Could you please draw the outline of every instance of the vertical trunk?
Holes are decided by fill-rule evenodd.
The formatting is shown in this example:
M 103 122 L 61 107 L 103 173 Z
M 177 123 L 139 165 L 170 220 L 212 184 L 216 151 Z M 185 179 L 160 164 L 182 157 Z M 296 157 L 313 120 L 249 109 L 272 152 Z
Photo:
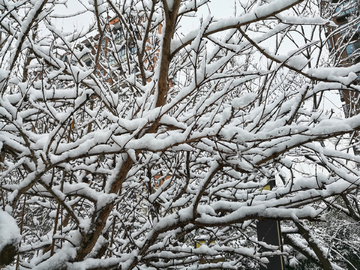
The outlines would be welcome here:
M 169 67 L 171 60 L 171 41 L 176 27 L 177 15 L 181 1 L 179 0 L 175 0 L 170 11 L 167 5 L 166 0 L 163 0 L 164 7 L 165 13 L 165 26 L 163 29 L 164 33 L 163 36 L 163 40 L 160 59 L 160 71 L 158 85 L 158 95 L 156 104 L 156 108 L 164 105 L 166 101 L 166 96 L 169 89 L 168 83 L 168 75 Z
M 76 261 L 81 261 L 91 252 L 95 245 L 98 239 L 102 233 L 102 231 L 106 224 L 106 222 L 114 206 L 114 202 L 106 205 L 107 206 L 100 210 L 96 218 L 89 231 L 83 238 L 80 245 L 80 248 L 77 253 Z M 110 192 L 116 194 L 121 190 L 123 183 L 128 173 L 131 168 L 133 163 L 132 159 L 127 156 L 125 161 L 123 163 L 114 182 L 111 187 Z
M 163 39 L 160 60 L 160 74 L 158 84 L 158 98 L 156 104 L 157 107 L 165 105 L 168 88 L 168 72 L 171 59 L 170 52 L 171 41 L 175 30 L 178 10 L 181 2 L 181 0 L 175 0 L 171 9 L 167 5 L 166 0 L 163 1 L 165 13 L 165 23 Z M 99 212 L 96 219 L 88 233 L 83 238 L 79 250 L 77 254 L 76 261 L 81 261 L 91 252 L 102 232 L 108 218 L 114 206 L 114 203 L 109 204 Z M 111 185 L 110 193 L 114 193 L 116 194 L 120 191 L 127 174 L 133 165 L 133 162 L 131 158 L 127 157 L 118 173 L 117 180 Z M 157 128 L 155 124 L 149 132 L 155 132 Z

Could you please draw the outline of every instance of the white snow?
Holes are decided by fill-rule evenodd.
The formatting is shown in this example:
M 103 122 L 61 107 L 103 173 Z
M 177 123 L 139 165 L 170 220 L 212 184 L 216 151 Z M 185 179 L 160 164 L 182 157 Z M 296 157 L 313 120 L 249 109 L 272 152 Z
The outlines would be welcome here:
M 16 221 L 11 215 L 6 212 L 2 210 L 0 210 L 0 251 L 7 245 L 12 245 L 17 246 L 20 241 L 21 237 L 20 233 L 20 229 L 17 225 Z

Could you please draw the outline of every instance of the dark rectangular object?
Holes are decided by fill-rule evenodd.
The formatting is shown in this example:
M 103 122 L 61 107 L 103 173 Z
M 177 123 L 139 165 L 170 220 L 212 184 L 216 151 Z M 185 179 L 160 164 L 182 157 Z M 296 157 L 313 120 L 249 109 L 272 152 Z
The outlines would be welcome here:
M 266 243 L 272 245 L 279 246 L 280 250 L 282 250 L 281 232 L 280 223 L 278 220 L 259 220 L 257 223 L 257 230 L 258 240 Z M 269 262 L 266 266 L 268 267 L 260 266 L 260 270 L 285 270 L 284 263 L 282 256 L 278 255 L 278 256 L 267 257 Z M 276 185 L 274 180 L 270 180 L 263 190 L 271 190 Z M 266 249 L 262 249 L 261 252 L 266 251 Z
M 257 222 L 257 230 L 258 240 L 261 241 L 265 242 L 268 244 L 275 245 L 281 247 L 281 239 L 280 226 L 279 221 L 275 220 L 261 220 Z M 260 270 L 283 270 L 284 268 L 284 264 L 282 256 L 277 255 L 279 256 L 268 257 L 269 263 L 267 264 L 267 268 L 263 266 L 260 266 Z M 262 251 L 266 251 L 264 248 Z

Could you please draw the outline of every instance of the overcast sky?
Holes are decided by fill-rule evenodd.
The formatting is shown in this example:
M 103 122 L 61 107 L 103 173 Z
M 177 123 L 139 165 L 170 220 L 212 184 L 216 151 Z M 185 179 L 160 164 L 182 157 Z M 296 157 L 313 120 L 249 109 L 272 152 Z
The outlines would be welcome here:
M 58 19 L 58 27 L 62 28 L 64 32 L 71 32 L 84 26 L 88 24 L 92 19 L 92 15 L 88 12 L 84 14 L 80 15 L 75 19 L 70 17 L 69 14 L 74 14 L 80 11 L 84 11 L 85 9 L 83 5 L 79 1 L 75 0 L 69 0 L 67 6 L 60 6 L 56 8 L 56 13 L 63 16 L 69 16 L 70 18 Z M 234 0 L 212 0 L 208 5 L 200 8 L 198 13 L 199 17 L 207 17 L 210 9 L 212 14 L 215 18 L 226 18 L 234 15 Z M 190 19 L 185 18 L 183 21 L 183 31 L 187 31 L 196 29 L 199 24 L 199 19 L 196 18 Z M 88 4 L 88 1 L 83 1 L 84 4 Z
M 224 18 L 233 17 L 235 12 L 234 6 L 237 1 L 231 0 L 212 0 L 209 4 L 200 8 L 198 12 L 198 18 L 185 18 L 182 23 L 182 27 L 181 32 L 184 34 L 195 29 L 199 27 L 199 19 L 202 17 L 207 17 L 210 11 L 215 18 Z M 63 6 L 57 8 L 56 13 L 63 16 L 69 16 L 70 18 L 58 20 L 58 27 L 63 29 L 61 31 L 68 33 L 74 32 L 75 29 L 79 29 L 86 26 L 88 24 L 93 20 L 92 16 L 93 16 L 90 12 L 77 16 L 77 19 L 71 18 L 70 14 L 76 13 L 80 11 L 84 11 L 85 9 L 79 1 L 75 0 L 70 0 L 67 7 Z M 341 111 L 341 103 L 336 90 L 333 95 L 328 95 L 324 100 L 323 104 L 323 108 L 325 111 L 333 108 L 337 108 L 337 111 Z M 239 14 L 240 9 L 238 5 L 236 13 Z M 83 0 L 83 2 L 89 5 L 89 1 Z

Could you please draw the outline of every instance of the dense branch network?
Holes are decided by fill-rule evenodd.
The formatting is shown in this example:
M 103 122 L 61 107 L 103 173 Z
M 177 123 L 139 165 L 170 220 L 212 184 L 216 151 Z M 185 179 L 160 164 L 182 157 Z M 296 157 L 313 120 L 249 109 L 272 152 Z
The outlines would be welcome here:
M 314 41 L 315 32 L 329 22 L 310 13 L 313 4 L 300 1 L 240 2 L 234 18 L 218 19 L 210 15 L 201 19 L 198 28 L 185 34 L 183 23 L 188 16 L 197 21 L 197 12 L 209 4 L 207 0 L 153 0 L 95 1 L 72 16 L 86 14 L 93 19 L 85 32 L 66 33 L 58 24 L 59 15 L 56 11 L 65 1 L 8 1 L 0 2 L 0 150 L 1 208 L 17 219 L 22 236 L 14 269 L 185 269 L 240 269 L 267 263 L 267 256 L 279 253 L 278 249 L 256 239 L 256 221 L 266 219 L 279 219 L 285 223 L 284 242 L 291 250 L 283 253 L 290 263 L 294 251 L 299 252 L 316 265 L 331 269 L 340 266 L 323 252 L 324 247 L 305 221 L 319 221 L 329 207 L 334 207 L 352 219 L 359 221 L 360 213 L 356 196 L 359 183 L 359 173 L 355 165 L 360 158 L 338 146 L 328 146 L 336 138 L 344 145 L 360 127 L 360 115 L 345 119 L 313 108 L 313 100 L 327 91 L 342 88 L 359 91 L 356 81 L 360 66 L 355 65 L 344 68 L 326 68 L 319 65 L 323 53 L 321 40 Z M 262 188 L 275 177 L 279 186 L 268 192 Z M 282 54 L 282 48 L 289 42 L 298 43 L 292 52 Z M 309 10 L 300 20 L 291 16 L 301 10 L 301 14 Z M 301 42 L 292 36 L 302 32 Z

